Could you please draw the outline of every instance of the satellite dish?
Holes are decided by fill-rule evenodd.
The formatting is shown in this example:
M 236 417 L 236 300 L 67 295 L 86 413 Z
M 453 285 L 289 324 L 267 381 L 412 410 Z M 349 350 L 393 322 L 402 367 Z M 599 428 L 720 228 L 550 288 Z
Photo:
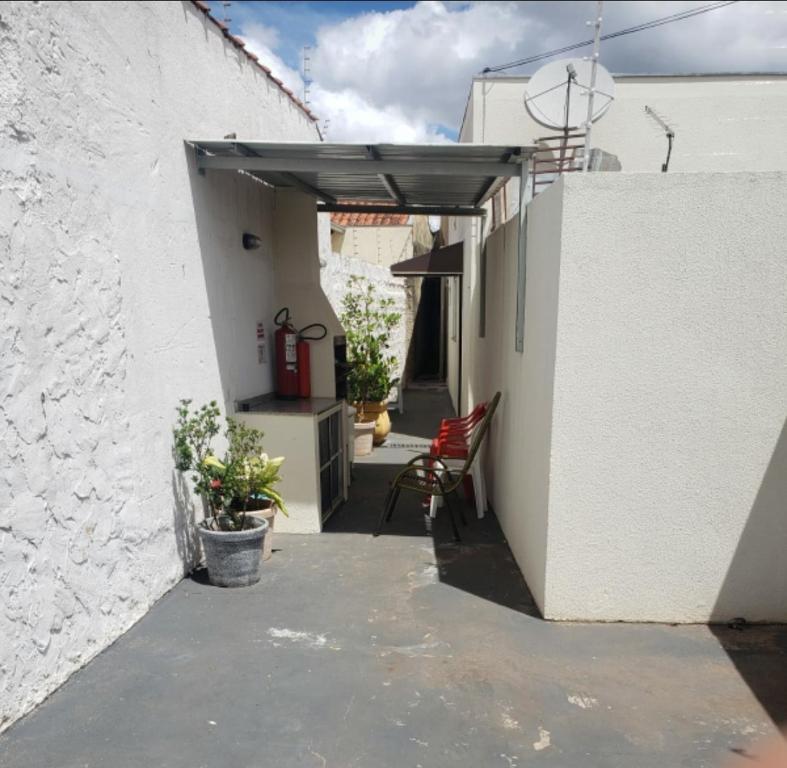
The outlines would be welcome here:
M 546 127 L 562 129 L 575 129 L 586 123 L 593 62 L 580 59 L 561 59 L 542 66 L 530 79 L 525 90 L 525 105 L 532 118 Z M 615 84 L 611 75 L 602 65 L 597 64 L 592 121 L 598 120 L 608 109 L 614 99 Z

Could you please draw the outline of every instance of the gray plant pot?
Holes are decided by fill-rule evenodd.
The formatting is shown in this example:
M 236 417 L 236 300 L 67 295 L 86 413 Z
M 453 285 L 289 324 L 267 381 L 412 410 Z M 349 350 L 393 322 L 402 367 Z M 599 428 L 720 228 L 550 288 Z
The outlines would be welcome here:
M 209 579 L 212 585 L 223 587 L 239 587 L 253 585 L 260 580 L 261 552 L 262 544 L 269 527 L 267 521 L 251 517 L 246 518 L 253 527 L 239 531 L 230 531 L 212 530 L 207 527 L 205 521 L 198 526 L 198 533 L 202 542 Z

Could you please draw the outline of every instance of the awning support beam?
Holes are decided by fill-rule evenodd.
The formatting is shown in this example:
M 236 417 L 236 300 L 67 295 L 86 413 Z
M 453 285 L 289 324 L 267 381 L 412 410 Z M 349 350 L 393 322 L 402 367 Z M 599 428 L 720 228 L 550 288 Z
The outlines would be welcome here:
M 391 198 L 399 205 L 407 205 L 406 199 L 399 188 L 394 179 L 390 174 L 378 174 L 378 178 L 385 188 Z M 367 151 L 371 160 L 379 161 L 381 159 L 379 153 L 373 145 L 367 145 Z
M 321 200 L 327 203 L 335 203 L 336 199 L 332 196 L 313 186 L 296 176 L 290 173 L 282 173 L 281 175 L 288 183 L 304 192 Z M 235 150 L 240 156 L 257 158 L 261 157 L 256 151 L 241 142 L 235 142 L 234 145 Z
M 304 192 L 313 196 L 327 204 L 332 204 L 337 202 L 336 198 L 309 184 L 294 174 L 284 172 L 280 175 L 294 186 Z
M 484 216 L 486 211 L 482 208 L 470 207 L 438 206 L 371 204 L 344 203 L 339 202 L 317 205 L 317 213 L 371 213 L 380 214 L 391 213 L 444 216 Z
M 486 198 L 497 182 L 497 177 L 490 177 L 479 195 L 473 203 L 478 206 L 486 202 Z M 511 156 L 511 153 L 506 153 L 502 159 L 503 162 L 507 162 Z
M 432 161 L 374 160 L 319 158 L 308 159 L 304 158 L 240 157 L 213 155 L 203 155 L 197 157 L 198 167 L 203 169 L 234 170 L 287 173 L 380 174 L 400 174 L 418 176 L 467 176 L 470 171 L 485 176 L 519 177 L 522 171 L 520 163 Z

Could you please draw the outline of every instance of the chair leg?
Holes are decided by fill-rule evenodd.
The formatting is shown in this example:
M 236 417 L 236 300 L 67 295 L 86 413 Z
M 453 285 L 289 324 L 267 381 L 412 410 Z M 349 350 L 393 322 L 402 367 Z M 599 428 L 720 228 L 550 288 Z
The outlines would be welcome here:
M 401 489 L 397 486 L 393 491 L 392 497 L 391 497 L 388 509 L 388 513 L 386 518 L 386 522 L 388 522 L 392 519 L 393 512 L 399 497 Z
M 444 497 L 445 504 L 448 510 L 455 541 L 460 543 L 461 539 L 457 525 L 454 511 L 453 506 L 450 502 L 447 495 Z
M 467 520 L 464 512 L 464 508 L 460 497 L 458 491 L 454 490 L 455 501 L 457 502 L 459 511 L 459 517 L 463 525 L 467 527 Z
M 389 490 L 386 499 L 378 524 L 373 534 L 375 537 L 379 536 L 383 525 L 388 520 L 390 520 L 392 509 L 392 503 L 394 499 L 394 495 L 399 489 L 392 486 Z
M 473 463 L 471 470 L 473 481 L 475 500 L 477 515 L 479 519 L 483 518 L 487 507 L 486 498 L 486 490 L 484 477 L 480 463 L 477 458 Z
M 429 515 L 431 519 L 435 519 L 437 515 L 437 511 L 439 506 L 439 499 L 436 495 L 432 494 L 431 496 L 430 503 Z

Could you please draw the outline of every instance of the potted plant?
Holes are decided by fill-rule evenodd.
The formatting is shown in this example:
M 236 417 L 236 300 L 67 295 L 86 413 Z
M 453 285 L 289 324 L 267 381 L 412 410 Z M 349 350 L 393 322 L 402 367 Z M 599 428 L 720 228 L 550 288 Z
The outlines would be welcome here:
M 389 351 L 391 334 L 401 319 L 400 314 L 392 310 L 395 301 L 390 298 L 377 299 L 372 282 L 353 275 L 349 282 L 349 289 L 343 300 L 343 311 L 340 319 L 346 333 L 348 362 L 351 366 L 347 376 L 348 394 L 357 410 L 356 419 L 356 435 L 370 428 L 362 426 L 372 421 L 375 423 L 373 438 L 374 445 L 380 445 L 390 431 L 391 426 L 387 411 L 387 399 L 391 389 L 399 381 L 393 377 L 398 367 L 398 360 Z
M 289 516 L 283 499 L 276 489 L 276 485 L 281 481 L 279 469 L 284 461 L 284 457 L 269 458 L 264 452 L 257 455 L 250 455 L 243 463 L 243 469 L 238 480 L 232 505 L 237 509 L 241 509 L 249 515 L 266 521 L 269 527 L 263 542 L 262 556 L 263 560 L 268 560 L 272 554 L 273 534 L 276 513 L 279 509 L 285 516 Z
M 189 400 L 182 400 L 178 409 L 178 420 L 174 432 L 174 448 L 177 470 L 191 471 L 195 492 L 203 498 L 207 509 L 206 518 L 198 525 L 198 533 L 203 545 L 209 579 L 214 585 L 228 587 L 247 586 L 259 581 L 262 544 L 269 528 L 268 522 L 249 513 L 248 501 L 249 474 L 247 470 L 249 459 L 262 453 L 262 432 L 228 418 L 225 434 L 228 445 L 224 458 L 220 460 L 212 451 L 212 441 L 220 432 L 219 420 L 220 412 L 215 400 L 192 412 Z

